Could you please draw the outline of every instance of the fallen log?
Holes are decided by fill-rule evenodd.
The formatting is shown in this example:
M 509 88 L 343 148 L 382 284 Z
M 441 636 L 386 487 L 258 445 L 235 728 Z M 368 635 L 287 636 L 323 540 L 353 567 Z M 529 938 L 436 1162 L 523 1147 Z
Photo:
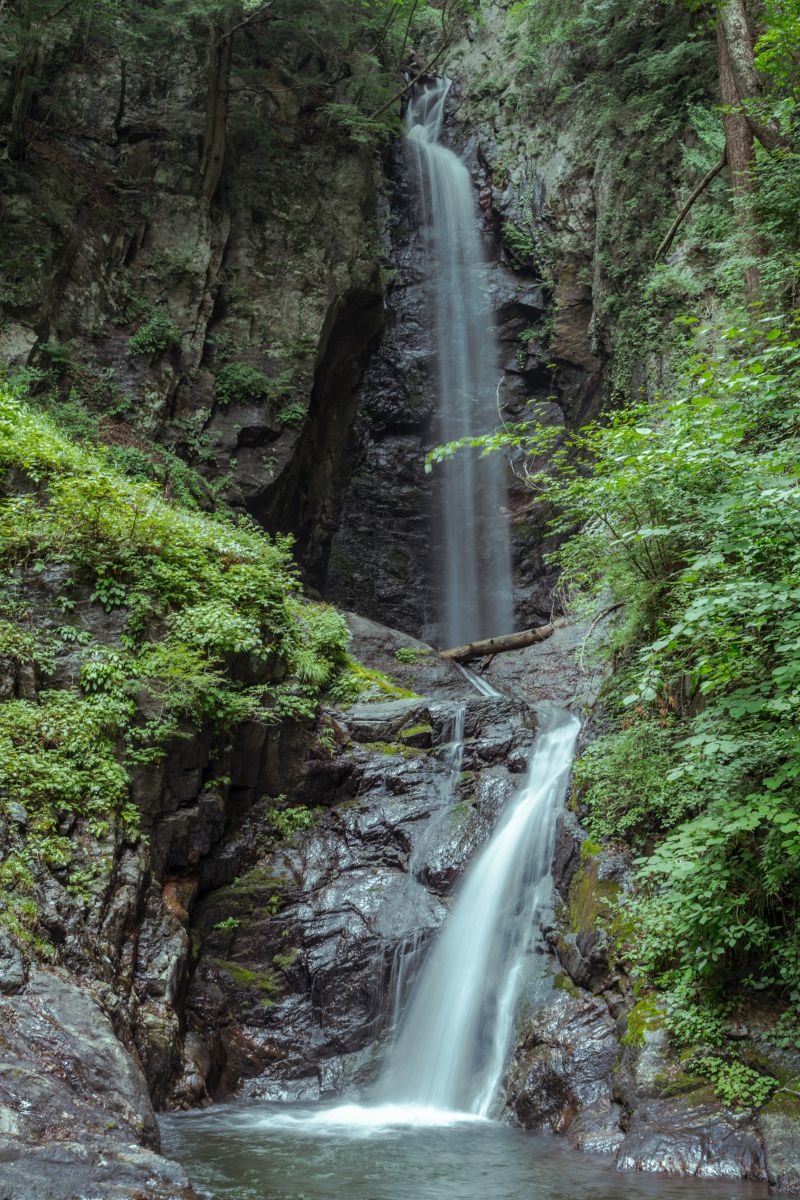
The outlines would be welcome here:
M 457 662 L 465 662 L 486 656 L 492 656 L 498 653 L 519 649 L 542 642 L 552 635 L 556 627 L 553 622 L 548 625 L 468 643 L 461 646 L 440 651 L 440 657 Z

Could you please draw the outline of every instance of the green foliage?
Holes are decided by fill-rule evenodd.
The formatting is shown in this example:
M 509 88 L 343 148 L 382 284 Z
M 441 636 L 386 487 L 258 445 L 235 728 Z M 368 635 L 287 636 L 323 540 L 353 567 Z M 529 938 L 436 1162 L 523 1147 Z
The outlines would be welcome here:
M 536 266 L 537 248 L 535 239 L 531 233 L 510 222 L 504 222 L 502 228 L 503 241 L 511 251 L 515 259 L 520 266 Z
M 303 805 L 297 805 L 289 808 L 280 809 L 274 808 L 269 813 L 269 824 L 281 840 L 290 840 L 296 833 L 306 831 L 314 827 L 318 819 L 318 812 Z
M 592 742 L 575 765 L 575 784 L 577 795 L 586 799 L 589 812 L 585 823 L 592 837 L 603 839 L 623 838 L 643 847 L 658 833 L 671 828 L 686 816 L 691 797 L 683 794 L 669 781 L 669 774 L 676 761 L 674 723 L 645 716 L 628 717 L 623 727 Z
M 32 937 L 36 914 L 29 902 L 38 869 L 61 868 L 79 891 L 92 885 L 80 843 L 69 833 L 74 822 L 83 823 L 95 838 L 136 837 L 136 817 L 128 798 L 128 768 L 163 756 L 170 740 L 205 722 L 222 729 L 246 720 L 313 720 L 322 689 L 344 672 L 349 631 L 335 610 L 302 602 L 287 539 L 270 539 L 246 519 L 204 515 L 171 505 L 151 483 L 129 480 L 116 470 L 110 452 L 69 441 L 53 422 L 7 391 L 0 389 L 0 471 L 5 495 L 0 507 L 0 563 L 20 589 L 48 563 L 69 569 L 59 600 L 56 632 L 48 639 L 30 632 L 12 606 L 0 624 L 0 655 L 22 667 L 34 664 L 40 675 L 52 670 L 55 656 L 63 652 L 79 657 L 79 677 L 74 688 L 41 692 L 37 700 L 17 699 L 0 703 L 0 773 L 4 786 L 0 804 L 7 819 L 10 806 L 21 805 L 27 814 L 27 839 L 4 858 L 5 922 Z M 126 632 L 117 646 L 101 644 L 88 629 L 63 624 L 62 612 L 73 612 L 88 594 L 91 604 L 124 610 Z M 262 683 L 241 683 L 229 666 L 243 657 L 262 665 Z
M 394 656 L 397 661 L 404 664 L 415 665 L 418 661 L 420 657 L 420 651 L 412 647 L 400 647 L 394 651 Z
M 646 1033 L 660 1028 L 664 1022 L 663 1013 L 654 999 L 648 996 L 638 1000 L 627 1015 L 626 1026 L 626 1032 L 621 1040 L 624 1045 L 641 1046 L 645 1043 Z
M 222 367 L 215 381 L 215 396 L 218 403 L 225 407 L 232 403 L 253 402 L 269 402 L 283 395 L 291 382 L 292 374 L 290 369 L 273 381 L 261 371 L 247 364 L 239 362 L 229 362 Z
M 0 864 L 0 922 L 24 937 L 38 915 L 29 897 L 38 867 L 66 869 L 68 879 L 83 866 L 80 842 L 66 833 L 74 820 L 82 822 L 95 838 L 105 842 L 112 828 L 130 836 L 136 833 L 136 814 L 128 800 L 128 777 L 116 754 L 117 739 L 132 714 L 131 705 L 105 695 L 79 696 L 62 690 L 42 693 L 37 704 L 26 700 L 8 700 L 0 705 L 0 776 L 4 785 L 0 808 L 6 822 L 15 820 L 15 806 L 21 806 L 26 814 L 25 836 L 8 847 Z
M 663 997 L 666 1026 L 674 1043 L 679 1047 L 701 1046 L 706 1047 L 722 1047 L 726 1042 L 729 1007 L 717 1000 L 703 995 L 685 981 L 680 981 L 665 992 Z
M 396 131 L 393 124 L 380 117 L 374 117 L 362 111 L 358 104 L 350 102 L 336 102 L 332 101 L 324 105 L 321 111 L 346 134 L 349 140 L 357 145 L 368 146 L 387 142 Z
M 341 672 L 328 693 L 332 702 L 344 708 L 360 700 L 374 700 L 418 698 L 416 693 L 400 687 L 380 671 L 368 668 L 345 653 L 343 660 Z
M 717 1095 L 725 1104 L 734 1109 L 743 1110 L 761 1107 L 769 1100 L 776 1088 L 776 1080 L 772 1077 L 755 1070 L 736 1059 L 729 1059 L 715 1055 L 699 1054 L 689 1061 L 692 1069 L 711 1082 Z
M 296 428 L 302 425 L 305 421 L 307 413 L 306 407 L 302 403 L 295 401 L 286 405 L 278 412 L 277 417 L 278 421 L 283 425 L 292 428 Z
M 598 741 L 578 767 L 593 832 L 607 835 L 614 829 L 655 847 L 639 865 L 639 891 L 625 906 L 638 934 L 628 951 L 650 977 L 669 987 L 680 981 L 711 992 L 733 978 L 750 987 L 775 989 L 796 1007 L 800 1002 L 800 815 L 796 792 L 800 773 L 800 503 L 798 499 L 800 359 L 800 329 L 791 318 L 761 316 L 752 326 L 730 328 L 718 344 L 701 328 L 693 340 L 677 340 L 668 397 L 653 405 L 632 405 L 558 443 L 554 431 L 534 424 L 468 442 L 485 453 L 509 443 L 541 460 L 546 450 L 551 466 L 533 470 L 528 480 L 543 500 L 560 510 L 552 528 L 566 539 L 556 556 L 565 588 L 592 604 L 621 601 L 626 611 L 611 647 L 634 684 L 616 704 L 616 729 Z M 443 446 L 433 458 L 455 452 Z
M 799 885 L 800 819 L 796 799 L 800 771 L 798 641 L 793 597 L 800 594 L 800 507 L 797 500 L 796 396 L 800 382 L 800 340 L 792 322 L 765 318 L 753 328 L 729 330 L 726 348 L 709 355 L 699 340 L 669 403 L 655 408 L 635 406 L 579 434 L 574 447 L 593 462 L 591 475 L 561 457 L 558 484 L 563 530 L 583 524 L 558 553 L 566 582 L 581 589 L 608 588 L 628 605 L 623 637 L 634 652 L 636 686 L 623 702 L 635 713 L 629 730 L 602 740 L 593 752 L 599 809 L 605 797 L 624 811 L 624 796 L 614 792 L 613 764 L 639 724 L 644 731 L 665 713 L 677 715 L 671 747 L 665 734 L 640 745 L 641 758 L 633 772 L 646 776 L 650 825 L 666 835 L 640 869 L 642 890 L 633 905 L 643 933 L 635 952 L 649 971 L 711 981 L 735 975 L 800 998 L 800 961 L 796 938 Z M 640 822 L 640 806 L 633 800 L 629 819 Z M 554 494 L 553 484 L 542 479 L 544 494 Z
M 131 355 L 153 354 L 180 347 L 181 341 L 180 332 L 167 314 L 161 311 L 156 311 L 142 324 L 135 334 L 130 337 L 128 343 L 128 350 Z

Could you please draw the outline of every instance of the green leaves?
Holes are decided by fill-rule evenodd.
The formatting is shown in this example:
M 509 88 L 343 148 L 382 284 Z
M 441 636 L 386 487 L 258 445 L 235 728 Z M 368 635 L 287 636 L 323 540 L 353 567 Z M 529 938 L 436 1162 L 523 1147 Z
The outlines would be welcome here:
M 575 769 L 592 836 L 628 838 L 640 851 L 638 894 L 626 903 L 641 936 L 627 950 L 653 979 L 680 976 L 710 990 L 735 977 L 791 995 L 800 991 L 800 962 L 791 948 L 797 942 L 800 896 L 800 477 L 798 327 L 793 319 L 768 316 L 748 328 L 731 329 L 716 352 L 691 350 L 672 381 L 671 394 L 655 404 L 633 405 L 572 436 L 548 471 L 536 470 L 536 492 L 559 511 L 553 527 L 568 536 L 555 557 L 572 592 L 625 602 L 625 616 L 609 647 L 624 664 L 625 680 L 616 686 L 616 729 L 594 742 Z M 515 446 L 536 445 L 539 429 L 508 436 Z
M 58 654 L 69 655 L 75 687 L 0 703 L 0 812 L 8 816 L 10 805 L 22 806 L 27 815 L 26 841 L 16 845 L 0 869 L 0 882 L 11 889 L 0 903 L 0 917 L 23 937 L 37 916 L 28 903 L 38 872 L 58 865 L 77 894 L 94 882 L 91 852 L 70 834 L 73 825 L 102 839 L 137 836 L 137 817 L 128 796 L 128 769 L 162 758 L 169 741 L 202 724 L 225 729 L 244 721 L 313 720 L 323 689 L 345 670 L 349 630 L 336 610 L 301 600 L 289 539 L 270 539 L 247 518 L 213 517 L 171 505 L 151 482 L 126 480 L 103 451 L 71 442 L 48 419 L 0 388 L 0 467 L 7 495 L 0 502 L 0 563 L 24 590 L 30 572 L 50 566 L 67 567 L 58 613 L 78 613 L 85 628 L 59 625 L 51 639 L 30 634 L 11 608 L 0 624 L 0 653 L 19 670 L 51 673 Z M 86 620 L 86 597 L 90 606 L 122 610 L 126 632 L 115 646 L 100 641 L 97 620 Z

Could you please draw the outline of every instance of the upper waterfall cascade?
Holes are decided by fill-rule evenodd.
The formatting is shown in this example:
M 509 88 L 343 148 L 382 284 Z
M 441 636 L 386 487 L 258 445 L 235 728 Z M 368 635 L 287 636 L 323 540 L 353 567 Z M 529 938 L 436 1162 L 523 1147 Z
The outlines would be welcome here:
M 490 431 L 497 423 L 497 391 L 501 375 L 489 301 L 488 274 L 482 250 L 474 188 L 467 168 L 454 152 L 441 143 L 445 101 L 451 85 L 449 80 L 439 80 L 415 92 L 406 112 L 406 143 L 416 169 L 421 195 L 421 226 L 427 238 L 437 369 L 439 440 L 444 443 Z M 513 629 L 513 613 L 509 534 L 504 509 L 506 498 L 503 461 L 497 454 L 481 459 L 465 449 L 440 467 L 441 489 L 436 518 L 437 568 L 442 613 L 441 636 L 449 646 Z

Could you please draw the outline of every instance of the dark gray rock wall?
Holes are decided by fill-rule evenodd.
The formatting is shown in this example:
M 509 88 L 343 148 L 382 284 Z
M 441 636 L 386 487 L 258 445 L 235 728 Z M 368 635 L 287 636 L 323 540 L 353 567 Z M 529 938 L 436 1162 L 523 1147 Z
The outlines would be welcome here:
M 365 373 L 359 393 L 352 478 L 346 491 L 339 529 L 334 536 L 324 593 L 336 603 L 421 636 L 435 639 L 437 618 L 435 513 L 438 501 L 436 471 L 424 474 L 424 457 L 437 443 L 433 278 L 420 221 L 420 202 L 412 165 L 401 142 L 394 147 L 387 165 L 387 194 L 383 238 L 387 271 L 385 331 Z M 523 203 L 522 193 L 511 184 L 502 192 L 492 186 L 492 163 L 499 154 L 488 111 L 480 103 L 469 105 L 470 79 L 466 74 L 455 83 L 447 103 L 446 135 L 465 160 L 475 180 L 476 210 L 490 267 L 491 298 L 499 346 L 498 396 L 503 419 L 512 425 L 535 411 L 545 424 L 573 427 L 597 413 L 603 365 L 592 350 L 589 333 L 592 310 L 590 289 L 578 283 L 574 266 L 566 265 L 556 284 L 520 264 L 502 248 L 500 227 Z M 533 509 L 518 456 L 510 456 L 507 476 L 518 626 L 531 624 L 552 614 L 555 573 L 543 557 L 555 544 L 545 529 L 550 513 Z
M 298 535 L 298 554 L 312 584 L 324 573 L 327 546 L 338 519 L 339 496 L 348 477 L 353 395 L 366 354 L 383 318 L 376 215 L 381 174 L 379 156 L 316 125 L 285 80 L 295 64 L 275 61 L 274 37 L 257 25 L 238 36 L 225 170 L 218 195 L 210 207 L 200 191 L 200 154 L 205 96 L 205 42 L 182 42 L 178 62 L 167 48 L 161 61 L 131 64 L 126 80 L 124 120 L 116 127 L 112 117 L 122 85 L 120 58 L 89 41 L 85 61 L 56 72 L 36 97 L 41 113 L 55 105 L 61 124 L 44 125 L 23 164 L 0 163 L 0 359 L 13 370 L 58 368 L 63 397 L 73 385 L 98 418 L 103 442 L 159 461 L 159 446 L 176 453 L 207 481 L 206 505 L 217 495 L 273 528 Z M 178 344 L 136 353 L 130 339 L 156 313 L 171 322 Z M 261 391 L 218 390 L 218 379 L 235 364 L 261 373 Z
M 238 1088 L 243 1095 L 276 1098 L 319 1098 L 371 1080 L 378 1068 L 380 1044 L 393 1019 L 393 996 L 398 965 L 405 951 L 414 948 L 413 961 L 405 963 L 407 981 L 446 914 L 451 889 L 518 786 L 533 740 L 530 714 L 523 705 L 474 697 L 466 698 L 465 746 L 454 788 L 450 788 L 450 738 L 456 700 L 402 700 L 361 704 L 337 716 L 342 736 L 352 740 L 338 762 L 311 760 L 293 799 L 315 810 L 314 828 L 266 850 L 259 850 L 257 830 L 263 815 L 257 805 L 237 835 L 252 843 L 252 865 L 226 887 L 214 889 L 198 904 L 191 926 L 201 941 L 200 958 L 188 992 L 187 1019 L 191 1037 L 205 1044 L 206 1090 L 216 1096 Z M 217 853 L 225 859 L 230 849 L 224 840 Z M 218 878 L 213 853 L 206 868 Z

